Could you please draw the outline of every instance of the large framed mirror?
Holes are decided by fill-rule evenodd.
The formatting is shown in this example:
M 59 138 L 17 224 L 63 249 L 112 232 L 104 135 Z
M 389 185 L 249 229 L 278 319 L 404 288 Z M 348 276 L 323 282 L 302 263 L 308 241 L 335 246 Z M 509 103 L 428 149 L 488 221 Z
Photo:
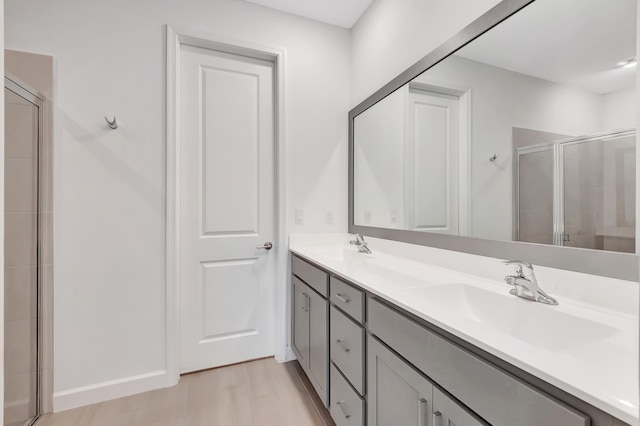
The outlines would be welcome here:
M 504 0 L 349 112 L 349 232 L 500 258 L 523 258 L 535 264 L 623 279 L 638 280 L 636 189 L 636 78 L 637 2 L 633 0 Z

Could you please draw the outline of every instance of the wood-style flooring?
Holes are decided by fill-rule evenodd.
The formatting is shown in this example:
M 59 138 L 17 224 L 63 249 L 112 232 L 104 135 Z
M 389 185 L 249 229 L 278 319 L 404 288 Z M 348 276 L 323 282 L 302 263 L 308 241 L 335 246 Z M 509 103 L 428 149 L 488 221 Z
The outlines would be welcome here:
M 195 373 L 182 376 L 178 385 L 58 413 L 42 415 L 35 426 L 128 426 L 132 425 L 159 426 L 304 426 L 334 425 L 297 362 L 279 364 L 272 357 Z

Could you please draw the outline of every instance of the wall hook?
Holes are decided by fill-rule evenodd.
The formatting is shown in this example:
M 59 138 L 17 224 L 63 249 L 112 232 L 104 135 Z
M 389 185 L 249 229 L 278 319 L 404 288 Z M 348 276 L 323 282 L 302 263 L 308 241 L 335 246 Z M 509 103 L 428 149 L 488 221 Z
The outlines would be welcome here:
M 110 121 L 105 115 L 105 120 L 111 129 L 117 129 L 118 127 L 117 120 L 116 122 L 116 117 L 114 116 L 112 121 Z
M 488 159 L 492 162 L 494 162 L 496 159 L 497 161 L 498 156 L 499 155 L 495 154 Z

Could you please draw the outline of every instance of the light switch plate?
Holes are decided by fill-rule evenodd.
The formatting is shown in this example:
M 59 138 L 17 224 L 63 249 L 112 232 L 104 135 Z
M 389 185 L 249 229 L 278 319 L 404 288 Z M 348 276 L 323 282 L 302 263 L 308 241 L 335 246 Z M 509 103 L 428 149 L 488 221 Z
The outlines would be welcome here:
M 300 225 L 304 223 L 304 211 L 302 210 L 295 210 L 295 224 Z
M 326 212 L 325 210 L 325 222 L 328 226 L 329 225 L 333 224 L 333 213 L 331 210 L 327 210 Z

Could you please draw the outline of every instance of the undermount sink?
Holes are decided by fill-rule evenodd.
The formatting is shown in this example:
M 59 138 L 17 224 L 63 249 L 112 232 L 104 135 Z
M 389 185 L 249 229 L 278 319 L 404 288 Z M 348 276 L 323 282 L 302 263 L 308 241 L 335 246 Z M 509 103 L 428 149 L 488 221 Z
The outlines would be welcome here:
M 461 316 L 476 323 L 481 324 L 538 347 L 555 351 L 561 351 L 606 338 L 616 333 L 618 329 L 559 311 L 554 307 L 521 299 L 509 294 L 506 286 L 504 294 L 461 283 L 448 284 L 410 289 L 411 294 L 424 300 L 438 309 Z

